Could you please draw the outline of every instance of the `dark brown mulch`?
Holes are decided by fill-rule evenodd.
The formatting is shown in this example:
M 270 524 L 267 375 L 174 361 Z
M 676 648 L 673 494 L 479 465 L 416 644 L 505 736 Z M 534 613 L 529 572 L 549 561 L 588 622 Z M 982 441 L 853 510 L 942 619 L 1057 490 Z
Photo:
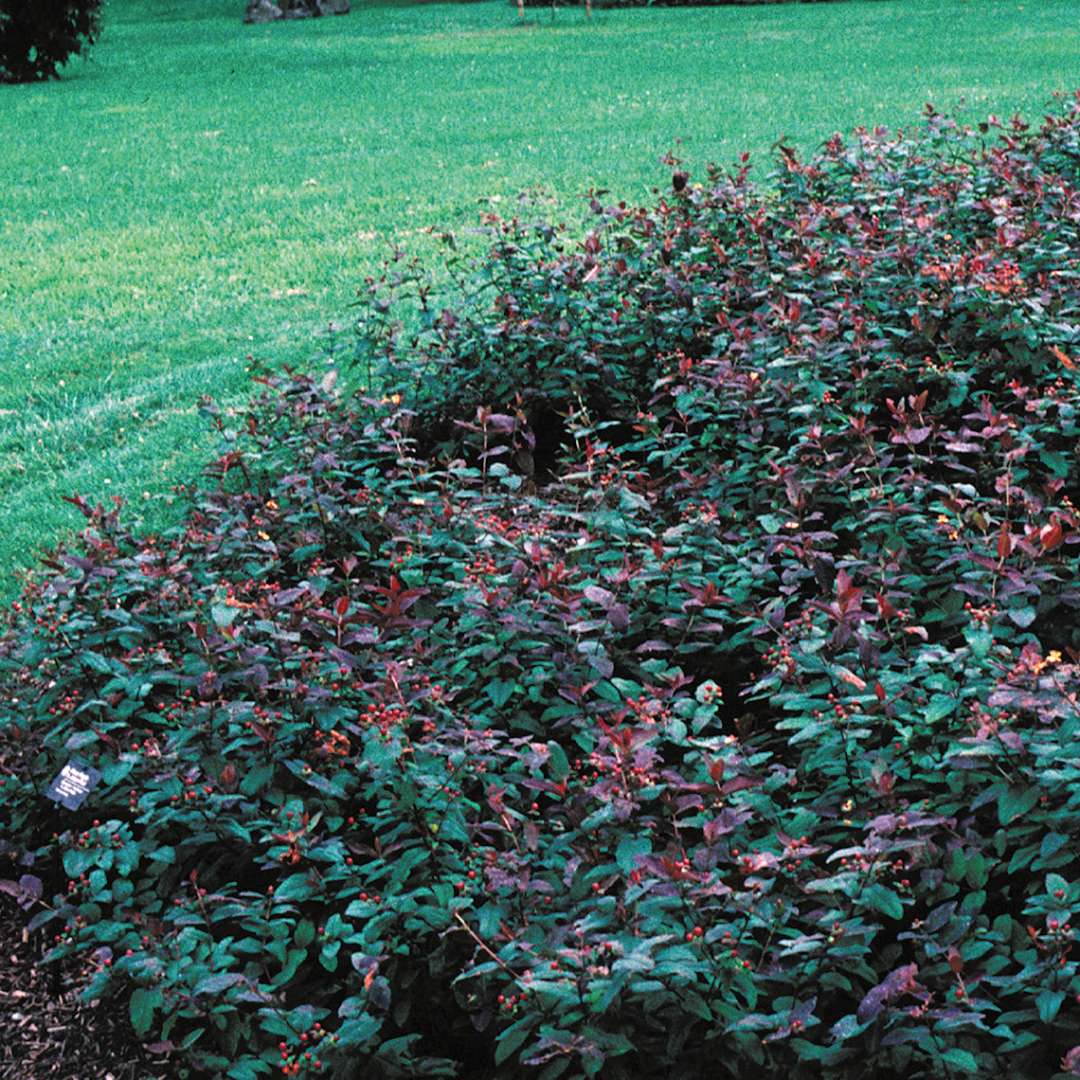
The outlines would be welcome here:
M 25 939 L 26 916 L 12 903 L 0 900 L 0 1080 L 167 1080 L 170 1074 L 160 1058 L 153 1058 L 135 1040 L 124 1009 L 117 1009 L 106 1003 L 85 1004 L 78 1000 L 80 969 L 76 961 L 61 967 L 58 974 L 40 964 L 37 944 Z

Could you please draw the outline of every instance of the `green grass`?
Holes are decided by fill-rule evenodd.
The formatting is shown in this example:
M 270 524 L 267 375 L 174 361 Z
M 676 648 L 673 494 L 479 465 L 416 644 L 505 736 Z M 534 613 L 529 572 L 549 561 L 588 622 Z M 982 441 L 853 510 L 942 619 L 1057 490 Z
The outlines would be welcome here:
M 13 573 L 79 521 L 62 493 L 120 494 L 151 524 L 168 518 L 168 485 L 191 474 L 213 446 L 194 408 L 201 393 L 236 402 L 246 389 L 245 356 L 302 363 L 319 354 L 329 320 L 345 321 L 356 288 L 394 241 L 431 252 L 424 227 L 468 228 L 489 195 L 508 207 L 521 189 L 540 187 L 569 215 L 590 185 L 622 198 L 641 199 L 666 175 L 656 160 L 680 138 L 682 156 L 697 164 L 751 150 L 765 172 L 768 147 L 780 134 L 803 148 L 859 123 L 910 124 L 926 100 L 948 109 L 964 99 L 972 115 L 1041 111 L 1051 92 L 1080 85 L 1080 24 L 1073 0 L 894 0 L 769 7 L 598 12 L 590 25 L 579 10 L 533 10 L 524 26 L 505 3 L 403 6 L 357 2 L 350 17 L 256 27 L 241 25 L 242 0 L 108 0 L 103 39 L 56 84 L 0 88 L 0 494 L 0 596 L 14 589 Z

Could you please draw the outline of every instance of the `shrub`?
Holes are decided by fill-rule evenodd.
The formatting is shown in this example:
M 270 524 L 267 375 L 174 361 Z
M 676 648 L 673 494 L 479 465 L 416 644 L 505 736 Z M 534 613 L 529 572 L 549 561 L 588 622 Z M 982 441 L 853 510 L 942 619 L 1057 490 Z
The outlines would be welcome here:
M 227 447 L 190 498 L 185 525 L 156 537 L 126 532 L 118 511 L 75 500 L 89 524 L 79 549 L 60 553 L 19 603 L 2 646 L 0 823 L 14 869 L 3 889 L 22 898 L 55 955 L 87 958 L 87 996 L 126 1002 L 136 1032 L 183 1067 L 223 1076 L 522 1076 L 1046 1076 L 1079 1073 L 1080 970 L 1072 946 L 1080 899 L 1078 383 L 1080 100 L 1030 130 L 1020 120 L 968 130 L 931 111 L 914 136 L 862 131 L 804 163 L 785 149 L 773 190 L 756 191 L 744 166 L 696 185 L 674 162 L 672 191 L 649 210 L 595 205 L 597 226 L 577 245 L 555 228 L 491 219 L 492 251 L 449 304 L 400 266 L 371 283 L 358 362 L 377 364 L 382 398 L 345 395 L 301 375 L 275 377 L 238 427 L 217 416 Z M 40 799 L 45 783 L 73 756 L 103 774 L 83 810 L 56 812 Z M 402 330 L 387 292 L 413 282 L 425 321 L 417 333 Z
M 94 41 L 98 33 L 101 0 L 0 0 L 0 82 L 29 82 L 58 77 L 58 68 Z

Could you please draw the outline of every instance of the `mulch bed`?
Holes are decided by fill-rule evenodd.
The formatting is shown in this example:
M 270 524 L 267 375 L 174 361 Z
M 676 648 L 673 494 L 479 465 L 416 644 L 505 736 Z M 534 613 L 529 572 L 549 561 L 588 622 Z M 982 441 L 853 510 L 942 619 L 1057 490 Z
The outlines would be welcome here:
M 56 971 L 41 964 L 38 943 L 24 939 L 26 918 L 14 903 L 0 901 L 0 1080 L 150 1080 L 166 1080 L 171 1074 L 160 1058 L 151 1057 L 134 1038 L 125 1009 L 118 1010 L 105 1003 L 86 1004 L 78 1000 L 80 966 L 74 961 Z

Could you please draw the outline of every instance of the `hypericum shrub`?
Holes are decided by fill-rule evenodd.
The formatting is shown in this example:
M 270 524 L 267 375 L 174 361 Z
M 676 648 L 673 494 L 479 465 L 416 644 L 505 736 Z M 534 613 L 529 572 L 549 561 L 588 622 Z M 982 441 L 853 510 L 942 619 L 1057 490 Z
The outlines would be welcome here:
M 29 82 L 58 77 L 58 68 L 94 41 L 99 29 L 99 19 L 102 0 L 0 0 L 0 82 Z
M 77 500 L 88 530 L 20 599 L 0 649 L 0 833 L 10 868 L 1 890 L 22 900 L 55 955 L 87 959 L 87 993 L 128 1008 L 135 1031 L 182 1070 L 222 1076 L 717 1077 L 1080 1076 L 1080 975 L 1073 934 L 1080 907 L 1080 468 L 1078 418 L 1080 101 L 1062 106 L 1040 126 L 967 131 L 931 111 L 917 134 L 837 136 L 808 164 L 784 150 L 775 188 L 759 193 L 743 170 L 698 184 L 676 170 L 671 193 L 651 209 L 602 208 L 587 239 L 492 219 L 493 251 L 455 301 L 420 288 L 427 326 L 404 333 L 378 281 L 360 355 L 378 366 L 379 399 L 345 395 L 301 375 L 275 379 L 227 439 L 180 528 L 149 537 L 128 533 L 116 511 Z M 81 810 L 57 810 L 41 793 L 72 758 L 102 773 Z

